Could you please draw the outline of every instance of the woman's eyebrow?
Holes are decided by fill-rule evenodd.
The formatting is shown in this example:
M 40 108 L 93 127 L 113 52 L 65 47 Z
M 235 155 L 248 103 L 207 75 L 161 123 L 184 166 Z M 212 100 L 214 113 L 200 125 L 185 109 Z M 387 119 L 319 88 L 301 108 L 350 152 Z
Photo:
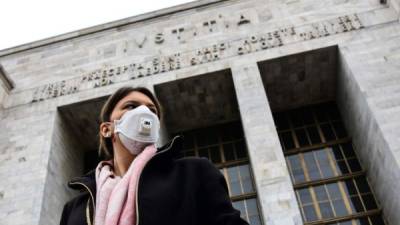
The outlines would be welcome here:
M 134 100 L 130 100 L 126 102 L 122 105 L 125 105 L 129 103 L 139 104 L 138 105 L 142 104 L 143 103 Z M 146 106 L 156 107 L 155 106 L 153 103 L 145 103 Z

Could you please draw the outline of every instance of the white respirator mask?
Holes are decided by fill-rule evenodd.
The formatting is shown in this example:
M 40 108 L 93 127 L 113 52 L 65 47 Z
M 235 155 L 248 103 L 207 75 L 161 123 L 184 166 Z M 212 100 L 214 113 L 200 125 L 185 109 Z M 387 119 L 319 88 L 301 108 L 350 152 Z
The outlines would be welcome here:
M 152 144 L 156 143 L 159 137 L 160 123 L 158 118 L 156 114 L 152 112 L 149 108 L 143 105 L 137 107 L 124 113 L 120 120 L 114 120 L 114 133 L 118 133 L 120 139 L 123 145 L 129 150 L 131 154 L 136 155 L 142 152 L 146 146 Z

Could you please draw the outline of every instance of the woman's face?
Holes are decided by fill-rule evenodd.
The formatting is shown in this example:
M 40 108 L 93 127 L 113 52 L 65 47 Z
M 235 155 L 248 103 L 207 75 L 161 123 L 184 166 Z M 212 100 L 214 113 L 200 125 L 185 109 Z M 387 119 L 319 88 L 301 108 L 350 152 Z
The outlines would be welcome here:
M 104 137 L 107 132 L 109 132 L 113 133 L 114 126 L 113 121 L 121 118 L 124 113 L 141 105 L 144 105 L 148 107 L 151 111 L 157 115 L 158 115 L 158 112 L 156 106 L 148 96 L 142 93 L 137 91 L 134 91 L 129 94 L 120 100 L 119 101 L 114 108 L 110 116 L 110 122 L 103 122 L 100 126 L 101 131 Z
M 134 91 L 129 94 L 120 100 L 116 105 L 110 116 L 110 121 L 112 122 L 116 119 L 120 119 L 124 113 L 141 105 L 144 105 L 148 107 L 151 111 L 157 115 L 158 115 L 158 113 L 156 107 L 152 101 L 149 97 L 142 93 L 137 91 Z

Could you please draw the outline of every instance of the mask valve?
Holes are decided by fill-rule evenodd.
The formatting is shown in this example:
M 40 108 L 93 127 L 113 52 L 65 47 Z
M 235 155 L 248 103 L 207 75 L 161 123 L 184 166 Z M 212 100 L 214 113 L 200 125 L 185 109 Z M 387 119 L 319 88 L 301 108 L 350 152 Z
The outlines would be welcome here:
M 148 118 L 142 118 L 144 117 L 140 118 L 140 125 L 139 132 L 142 134 L 147 135 L 147 136 L 151 134 L 151 130 L 153 122 L 152 119 Z

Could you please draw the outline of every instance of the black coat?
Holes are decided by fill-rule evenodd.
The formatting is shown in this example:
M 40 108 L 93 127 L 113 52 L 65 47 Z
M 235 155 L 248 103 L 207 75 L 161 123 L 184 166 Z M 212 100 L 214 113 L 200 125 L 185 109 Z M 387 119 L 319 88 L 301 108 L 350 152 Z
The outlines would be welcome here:
M 240 217 L 240 211 L 233 208 L 228 192 L 226 181 L 224 177 L 216 167 L 207 158 L 189 157 L 183 158 L 181 152 L 183 141 L 183 135 L 178 135 L 162 147 L 158 148 L 156 154 L 145 166 L 139 178 L 137 197 L 137 224 L 145 225 L 248 225 L 248 223 Z M 60 221 L 60 225 L 93 225 L 96 192 L 95 169 L 82 176 L 74 178 L 67 183 L 69 187 L 75 189 L 82 190 L 82 193 L 65 203 Z

